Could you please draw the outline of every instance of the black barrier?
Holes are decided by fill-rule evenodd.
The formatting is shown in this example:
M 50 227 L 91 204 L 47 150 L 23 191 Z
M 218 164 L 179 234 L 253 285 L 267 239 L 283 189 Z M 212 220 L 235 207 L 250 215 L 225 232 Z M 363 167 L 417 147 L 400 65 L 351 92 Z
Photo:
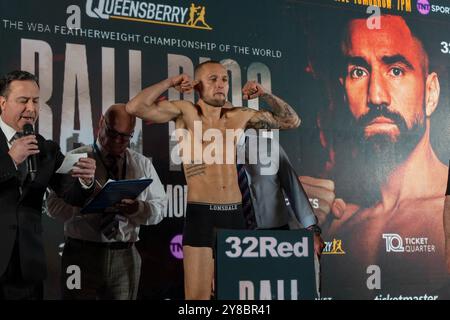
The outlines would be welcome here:
M 230 230 L 219 230 L 217 237 L 216 266 L 216 292 L 218 300 L 305 300 L 317 298 L 317 293 L 314 262 L 314 254 L 312 233 L 304 230 L 260 230 L 256 231 Z

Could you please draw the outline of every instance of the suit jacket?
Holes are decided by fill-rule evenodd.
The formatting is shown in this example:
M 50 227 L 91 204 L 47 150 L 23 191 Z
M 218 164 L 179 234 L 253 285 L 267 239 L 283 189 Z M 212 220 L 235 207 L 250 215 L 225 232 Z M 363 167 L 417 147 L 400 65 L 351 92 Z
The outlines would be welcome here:
M 47 187 L 51 188 L 71 204 L 82 205 L 94 189 L 83 189 L 78 180 L 73 178 L 69 175 L 54 174 L 65 158 L 56 142 L 45 140 L 42 136 L 37 135 L 39 150 L 37 165 L 37 174 L 34 181 L 26 180 L 22 187 L 22 194 L 20 190 L 20 182 L 18 172 L 11 157 L 7 154 L 9 150 L 4 132 L 0 128 L 0 202 L 1 206 L 0 215 L 0 277 L 6 270 L 17 238 L 20 258 L 21 269 L 24 280 L 39 281 L 45 279 L 47 273 L 46 258 L 43 245 L 41 216 L 43 197 Z
M 293 217 L 305 228 L 317 223 L 317 219 L 314 213 L 308 198 L 303 188 L 298 179 L 298 176 L 292 166 L 286 153 L 276 140 L 258 136 L 250 135 L 245 144 L 242 139 L 238 145 L 238 152 L 245 152 L 245 165 L 250 191 L 252 202 L 252 206 L 254 210 L 258 229 L 275 228 L 280 227 L 289 223 Z M 252 159 L 251 155 L 255 155 L 256 151 L 258 155 L 256 163 Z M 261 147 L 262 145 L 267 145 L 267 150 Z M 289 205 L 286 204 L 286 197 L 289 201 Z M 258 149 L 254 148 L 257 143 Z

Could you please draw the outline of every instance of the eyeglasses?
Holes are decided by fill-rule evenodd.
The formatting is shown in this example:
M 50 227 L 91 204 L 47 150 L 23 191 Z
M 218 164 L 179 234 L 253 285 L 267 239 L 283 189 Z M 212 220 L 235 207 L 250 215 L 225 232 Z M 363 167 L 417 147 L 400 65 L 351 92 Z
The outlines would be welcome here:
M 114 139 L 118 137 L 119 137 L 124 140 L 130 140 L 132 137 L 133 139 L 134 131 L 129 134 L 122 133 L 117 131 L 109 126 L 105 118 L 105 131 L 108 136 Z

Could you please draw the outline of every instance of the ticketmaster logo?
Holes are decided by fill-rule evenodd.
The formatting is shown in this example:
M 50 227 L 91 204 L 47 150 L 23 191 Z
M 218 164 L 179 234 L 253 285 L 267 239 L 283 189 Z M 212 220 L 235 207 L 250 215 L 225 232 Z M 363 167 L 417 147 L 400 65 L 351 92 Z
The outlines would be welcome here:
M 193 3 L 188 7 L 176 6 L 131 0 L 86 0 L 86 14 L 92 18 L 124 20 L 157 24 L 208 30 L 213 30 L 206 22 L 206 6 L 198 6 Z

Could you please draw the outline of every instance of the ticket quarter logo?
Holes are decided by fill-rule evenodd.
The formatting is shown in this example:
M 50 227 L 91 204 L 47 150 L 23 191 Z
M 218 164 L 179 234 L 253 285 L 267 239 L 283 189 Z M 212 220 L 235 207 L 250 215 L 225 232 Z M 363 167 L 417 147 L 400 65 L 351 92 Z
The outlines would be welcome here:
M 436 251 L 436 246 L 432 243 L 425 237 L 406 237 L 404 238 L 397 234 L 393 233 L 387 233 L 382 235 L 382 237 L 386 242 L 386 252 L 401 253 L 431 253 Z
M 207 15 L 206 7 L 201 5 L 197 5 L 193 3 L 186 7 L 169 5 L 142 1 L 130 0 L 86 0 L 86 14 L 91 18 L 123 20 L 173 26 L 190 28 L 195 29 L 212 30 L 212 28 L 207 22 L 206 13 Z

